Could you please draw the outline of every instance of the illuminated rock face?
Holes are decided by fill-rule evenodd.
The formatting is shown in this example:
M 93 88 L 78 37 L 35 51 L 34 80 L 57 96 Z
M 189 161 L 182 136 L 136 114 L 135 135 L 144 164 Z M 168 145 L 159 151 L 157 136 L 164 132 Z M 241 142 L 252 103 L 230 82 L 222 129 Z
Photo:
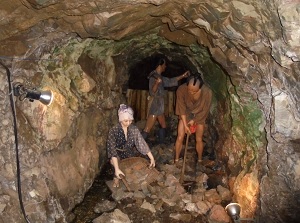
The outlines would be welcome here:
M 105 160 L 106 154 L 105 147 L 107 130 L 117 122 L 116 109 L 119 104 L 126 101 L 125 95 L 130 73 L 137 81 L 141 75 L 146 76 L 150 68 L 140 62 L 154 54 L 165 54 L 171 62 L 169 67 L 174 72 L 167 75 L 177 74 L 176 66 L 203 71 L 206 83 L 213 89 L 214 99 L 207 127 L 219 160 L 225 165 L 228 172 L 228 184 L 236 202 L 241 204 L 243 217 L 259 216 L 262 222 L 295 222 L 298 218 L 300 180 L 299 161 L 300 115 L 299 104 L 300 92 L 299 83 L 300 27 L 298 10 L 300 6 L 297 1 L 201 1 L 152 1 L 143 0 L 115 2 L 68 1 L 4 1 L 0 0 L 1 7 L 0 36 L 0 60 L 10 69 L 12 82 L 21 82 L 29 86 L 51 89 L 56 98 L 48 108 L 36 102 L 16 101 L 23 199 L 30 219 L 34 222 L 66 222 L 71 209 L 82 199 Z M 13 122 L 9 101 L 7 73 L 0 65 L 1 114 L 0 137 L 1 142 L 0 159 L 0 171 L 2 179 L 0 185 L 0 213 L 4 222 L 23 222 L 17 198 L 16 167 Z

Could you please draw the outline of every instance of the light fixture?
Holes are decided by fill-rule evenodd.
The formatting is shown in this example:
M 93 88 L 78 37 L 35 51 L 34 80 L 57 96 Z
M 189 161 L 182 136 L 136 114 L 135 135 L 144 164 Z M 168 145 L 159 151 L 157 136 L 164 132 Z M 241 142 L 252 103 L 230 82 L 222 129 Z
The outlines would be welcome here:
M 240 218 L 241 207 L 240 206 L 238 203 L 232 203 L 228 204 L 225 208 L 225 210 L 230 217 L 231 217 L 234 222 L 235 223 L 240 223 L 242 221 L 250 221 L 255 222 L 255 220 L 254 219 L 246 218 Z
M 240 218 L 239 214 L 240 215 L 241 208 L 239 204 L 237 203 L 232 203 L 228 204 L 225 208 L 225 210 L 230 217 L 235 221 L 239 219 Z
M 50 105 L 53 99 L 53 95 L 51 91 L 50 90 L 44 91 L 39 91 L 35 88 L 30 89 L 24 86 L 23 84 L 19 83 L 15 83 L 13 89 L 14 96 L 20 97 L 19 98 L 19 100 L 22 101 L 28 98 L 30 102 L 33 102 L 34 100 L 38 100 L 45 105 Z

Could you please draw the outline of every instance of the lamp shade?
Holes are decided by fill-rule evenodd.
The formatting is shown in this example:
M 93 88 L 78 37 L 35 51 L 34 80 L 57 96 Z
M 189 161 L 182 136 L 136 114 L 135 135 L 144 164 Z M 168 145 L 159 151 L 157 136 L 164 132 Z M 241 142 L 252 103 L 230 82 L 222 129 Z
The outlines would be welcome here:
M 239 217 L 241 209 L 240 205 L 237 203 L 232 203 L 228 204 L 225 208 L 225 210 L 230 217 L 235 220 L 239 219 Z
M 39 91 L 34 88 L 30 89 L 26 87 L 22 84 L 18 82 L 14 84 L 13 92 L 16 97 L 17 95 L 22 102 L 25 98 L 28 98 L 30 102 L 33 102 L 34 100 L 38 100 L 45 105 L 47 105 L 47 106 L 51 104 L 54 97 L 52 91 L 48 90 L 43 91 Z
M 47 106 L 51 104 L 53 99 L 53 95 L 52 91 L 48 90 L 46 91 L 41 91 L 41 95 L 40 96 L 39 101 L 45 105 L 47 105 Z

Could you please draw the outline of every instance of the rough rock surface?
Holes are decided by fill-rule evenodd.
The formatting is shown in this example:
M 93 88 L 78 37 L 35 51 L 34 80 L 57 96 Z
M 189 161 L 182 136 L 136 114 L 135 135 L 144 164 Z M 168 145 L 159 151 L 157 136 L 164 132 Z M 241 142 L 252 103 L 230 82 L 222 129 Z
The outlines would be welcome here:
M 138 0 L 132 1 L 67 1 L 49 0 L 0 1 L 1 6 L 0 13 L 0 59 L 11 72 L 12 81 L 23 83 L 30 86 L 50 89 L 54 92 L 55 100 L 51 106 L 45 107 L 37 102 L 16 101 L 20 160 L 23 197 L 27 214 L 33 222 L 67 222 L 70 210 L 81 201 L 105 159 L 105 144 L 107 129 L 117 120 L 114 111 L 118 104 L 126 101 L 124 93 L 128 78 L 128 70 L 140 60 L 158 52 L 166 54 L 170 60 L 180 61 L 196 70 L 202 70 L 206 81 L 214 91 L 214 100 L 207 131 L 216 130 L 214 148 L 220 161 L 227 166 L 229 184 L 235 200 L 241 204 L 243 217 L 259 217 L 262 222 L 297 222 L 299 202 L 300 173 L 299 169 L 300 111 L 299 62 L 300 52 L 299 35 L 300 31 L 299 14 L 300 3 L 296 1 L 273 0 L 269 1 L 256 0 L 244 1 L 207 0 L 203 1 Z M 0 156 L 0 213 L 2 222 L 23 222 L 17 198 L 17 179 L 13 122 L 10 104 L 7 72 L 1 65 L 0 76 L 1 149 Z

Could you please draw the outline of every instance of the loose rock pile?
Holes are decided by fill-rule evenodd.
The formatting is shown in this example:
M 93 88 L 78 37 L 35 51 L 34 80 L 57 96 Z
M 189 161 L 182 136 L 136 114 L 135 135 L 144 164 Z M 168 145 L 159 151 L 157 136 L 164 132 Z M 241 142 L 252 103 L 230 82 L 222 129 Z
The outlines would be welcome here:
M 112 181 L 108 181 L 107 184 L 111 191 L 113 199 L 118 202 L 128 199 L 132 201 L 129 205 L 138 205 L 140 209 L 144 209 L 152 213 L 153 216 L 163 212 L 164 207 L 172 207 L 176 212 L 169 214 L 169 222 L 191 222 L 193 217 L 202 216 L 210 223 L 223 223 L 230 222 L 230 218 L 226 213 L 224 208 L 232 199 L 230 191 L 226 187 L 226 178 L 221 173 L 220 169 L 216 167 L 216 162 L 209 160 L 205 160 L 200 164 L 196 163 L 195 158 L 195 151 L 194 147 L 189 147 L 186 154 L 187 158 L 184 177 L 184 183 L 179 183 L 183 162 L 182 158 L 177 164 L 172 163 L 173 159 L 173 146 L 163 146 L 159 145 L 151 148 L 157 163 L 156 169 L 148 169 L 149 161 L 142 157 L 134 158 L 130 158 L 121 162 L 120 166 L 126 176 L 125 180 L 128 185 L 130 190 L 121 181 L 119 189 L 112 187 Z M 133 222 L 127 214 L 116 208 L 113 212 L 103 214 L 92 222 L 94 223 L 107 222 L 105 219 L 114 219 L 114 222 Z M 210 176 L 216 179 L 213 184 L 209 182 Z M 158 220 L 149 220 L 143 222 L 161 222 Z M 209 185 L 217 185 L 213 188 Z

